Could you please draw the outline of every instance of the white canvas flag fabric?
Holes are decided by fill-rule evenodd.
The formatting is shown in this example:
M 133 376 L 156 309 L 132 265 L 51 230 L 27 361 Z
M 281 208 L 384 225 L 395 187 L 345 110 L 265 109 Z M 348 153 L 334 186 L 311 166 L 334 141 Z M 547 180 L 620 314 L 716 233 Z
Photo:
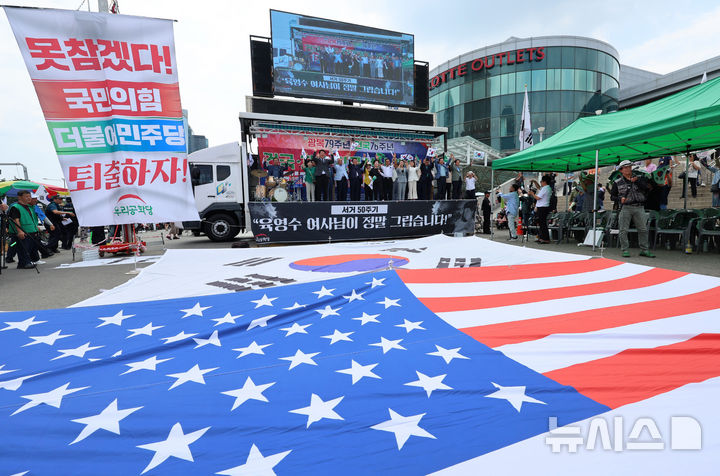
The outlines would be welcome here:
M 520 130 L 519 137 L 519 150 L 525 150 L 533 145 L 532 127 L 531 122 L 527 89 L 525 88 Z
M 97 305 L 235 292 L 264 286 L 323 280 L 391 267 L 399 269 L 410 268 L 414 269 L 460 267 L 472 268 L 505 264 L 524 264 L 561 261 L 565 262 L 587 260 L 586 256 L 542 250 L 526 250 L 521 248 L 476 237 L 452 237 L 437 235 L 417 239 L 374 242 L 340 243 L 278 247 L 237 249 L 168 250 L 158 262 L 143 269 L 138 276 L 123 284 L 77 304 L 82 305 Z
M 436 149 L 431 147 L 427 149 L 426 157 L 427 157 L 431 158 L 436 156 L 437 151 Z
M 122 15 L 77 11 L 4 7 L 35 89 L 81 225 L 90 226 L 144 222 L 149 223 L 199 219 L 195 206 L 188 169 L 186 140 L 180 98 L 172 21 Z

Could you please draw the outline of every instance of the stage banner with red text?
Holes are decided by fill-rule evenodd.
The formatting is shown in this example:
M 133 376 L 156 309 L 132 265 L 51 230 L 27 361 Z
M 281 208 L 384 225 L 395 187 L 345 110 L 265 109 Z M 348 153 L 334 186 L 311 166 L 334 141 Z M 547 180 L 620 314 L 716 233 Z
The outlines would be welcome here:
M 298 179 L 303 175 L 301 167 L 304 163 L 303 150 L 309 159 L 314 152 L 323 149 L 328 154 L 333 156 L 336 150 L 344 162 L 353 157 L 357 157 L 360 162 L 365 159 L 372 160 L 378 159 L 382 162 L 385 158 L 392 159 L 394 153 L 397 160 L 403 159 L 407 160 L 424 159 L 431 142 L 407 141 L 385 139 L 333 136 L 327 135 L 319 136 L 295 134 L 269 133 L 257 138 L 260 159 L 262 164 L 276 161 L 281 165 L 287 165 L 289 175 Z
M 188 172 L 186 140 L 180 98 L 172 21 L 131 16 L 77 11 L 4 7 L 35 89 L 81 225 L 85 226 L 198 220 Z

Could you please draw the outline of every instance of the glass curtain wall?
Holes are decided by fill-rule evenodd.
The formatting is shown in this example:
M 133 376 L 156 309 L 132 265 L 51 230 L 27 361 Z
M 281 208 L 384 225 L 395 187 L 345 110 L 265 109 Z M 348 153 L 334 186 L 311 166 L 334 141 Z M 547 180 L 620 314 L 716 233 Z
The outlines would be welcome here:
M 594 115 L 597 110 L 607 113 L 618 109 L 619 78 L 619 63 L 614 57 L 602 51 L 579 47 L 545 47 L 545 58 L 538 62 L 534 61 L 482 70 L 478 72 L 469 71 L 467 75 L 447 82 L 430 91 L 430 111 L 436 113 L 438 125 L 448 127 L 448 137 L 471 136 L 502 151 L 519 149 L 518 137 L 525 86 L 528 91 L 534 140 L 539 141 L 538 127 L 544 127 L 543 138 L 549 137 L 581 117 Z

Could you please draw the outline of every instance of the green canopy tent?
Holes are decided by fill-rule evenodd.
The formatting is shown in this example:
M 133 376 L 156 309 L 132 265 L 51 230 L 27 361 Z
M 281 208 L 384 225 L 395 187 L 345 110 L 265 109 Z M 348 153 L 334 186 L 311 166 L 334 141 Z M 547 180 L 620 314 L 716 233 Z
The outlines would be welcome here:
M 614 165 L 624 160 L 636 161 L 649 158 L 717 147 L 720 143 L 720 77 L 643 106 L 604 115 L 580 118 L 564 129 L 542 142 L 516 154 L 493 162 L 492 170 L 544 171 L 567 172 L 595 168 L 595 192 L 594 203 L 597 203 L 597 169 L 601 166 Z M 593 228 L 593 238 L 597 231 Z
M 546 140 L 523 151 L 493 162 L 492 169 L 509 170 L 567 172 L 592 168 L 598 166 L 614 165 L 623 160 L 636 161 L 649 158 L 717 147 L 720 143 L 720 77 L 651 103 L 627 110 L 596 116 L 581 118 Z

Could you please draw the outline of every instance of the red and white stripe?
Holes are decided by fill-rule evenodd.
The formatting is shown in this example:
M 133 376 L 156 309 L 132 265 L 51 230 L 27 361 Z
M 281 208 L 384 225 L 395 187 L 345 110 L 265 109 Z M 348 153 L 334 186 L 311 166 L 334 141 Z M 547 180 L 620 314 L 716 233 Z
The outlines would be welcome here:
M 692 383 L 720 377 L 720 279 L 711 277 L 637 265 L 605 259 L 593 259 L 584 261 L 437 270 L 399 270 L 398 274 L 410 289 L 425 305 L 448 323 L 513 359 L 612 408 L 638 402 Z

